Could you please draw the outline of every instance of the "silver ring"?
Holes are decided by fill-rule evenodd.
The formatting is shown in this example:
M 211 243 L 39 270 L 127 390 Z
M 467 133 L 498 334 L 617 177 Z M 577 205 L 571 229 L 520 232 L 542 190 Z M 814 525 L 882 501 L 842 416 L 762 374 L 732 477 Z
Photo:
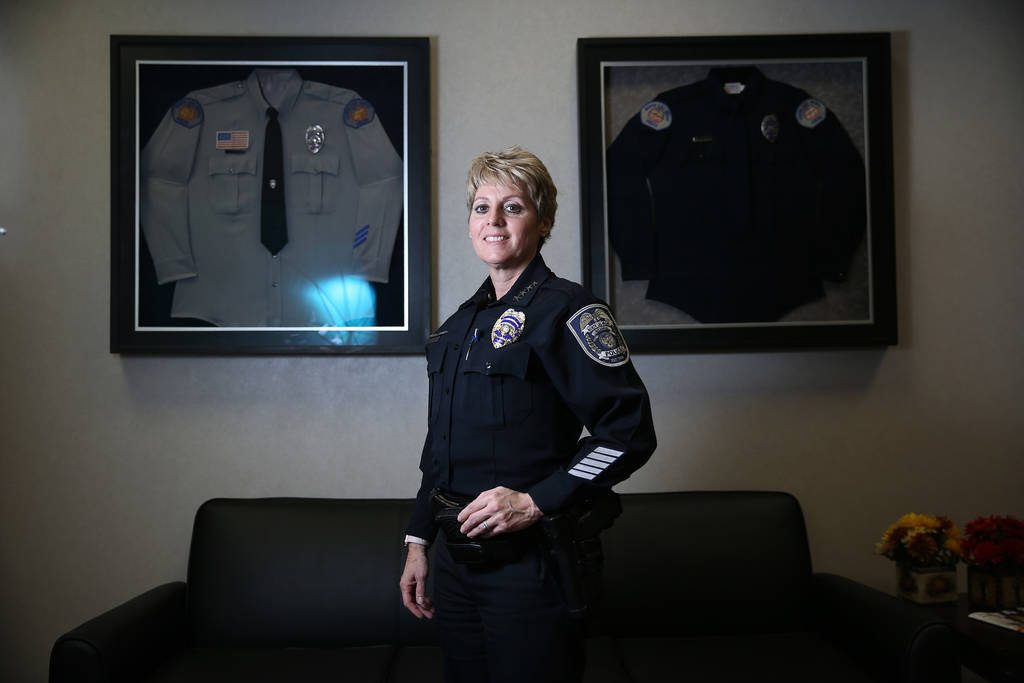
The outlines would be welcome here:
M 486 520 L 482 522 L 481 521 L 480 527 L 485 530 L 488 528 L 487 522 Z

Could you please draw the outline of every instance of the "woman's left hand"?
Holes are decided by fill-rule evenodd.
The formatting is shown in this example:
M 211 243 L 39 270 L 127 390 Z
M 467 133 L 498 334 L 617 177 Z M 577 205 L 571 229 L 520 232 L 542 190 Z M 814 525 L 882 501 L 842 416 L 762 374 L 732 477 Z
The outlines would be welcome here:
M 543 513 L 534 503 L 531 495 L 502 487 L 497 487 L 480 493 L 458 516 L 458 521 L 462 522 L 461 531 L 471 537 L 489 538 L 499 534 L 522 530 L 530 526 L 539 520 Z

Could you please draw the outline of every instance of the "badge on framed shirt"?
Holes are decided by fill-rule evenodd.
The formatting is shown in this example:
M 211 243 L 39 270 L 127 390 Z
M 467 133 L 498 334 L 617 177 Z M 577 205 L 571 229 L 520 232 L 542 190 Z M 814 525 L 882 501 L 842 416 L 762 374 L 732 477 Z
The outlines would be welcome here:
M 594 303 L 582 308 L 567 320 L 566 324 L 585 353 L 595 362 L 610 367 L 618 367 L 629 361 L 629 351 L 625 341 L 615 322 L 610 310 L 603 304 Z

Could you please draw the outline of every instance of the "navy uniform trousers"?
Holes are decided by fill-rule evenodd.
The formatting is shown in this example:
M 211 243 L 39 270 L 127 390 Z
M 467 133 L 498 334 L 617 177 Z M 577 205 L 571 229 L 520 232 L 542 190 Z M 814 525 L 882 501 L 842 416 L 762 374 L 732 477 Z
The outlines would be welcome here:
M 520 560 L 502 565 L 482 567 L 455 563 L 442 542 L 435 551 L 435 601 L 447 683 L 575 683 L 582 680 L 584 665 L 582 625 L 568 616 L 545 552 L 540 547 L 526 552 Z

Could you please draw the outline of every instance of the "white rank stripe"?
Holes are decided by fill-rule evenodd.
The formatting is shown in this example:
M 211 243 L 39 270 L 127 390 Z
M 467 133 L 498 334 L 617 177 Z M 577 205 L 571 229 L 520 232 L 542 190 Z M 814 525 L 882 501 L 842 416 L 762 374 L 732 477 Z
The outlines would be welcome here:
M 602 473 L 608 466 L 616 461 L 625 452 L 603 447 L 598 447 L 586 456 L 571 469 L 569 470 L 569 474 L 587 480 L 591 480 Z

